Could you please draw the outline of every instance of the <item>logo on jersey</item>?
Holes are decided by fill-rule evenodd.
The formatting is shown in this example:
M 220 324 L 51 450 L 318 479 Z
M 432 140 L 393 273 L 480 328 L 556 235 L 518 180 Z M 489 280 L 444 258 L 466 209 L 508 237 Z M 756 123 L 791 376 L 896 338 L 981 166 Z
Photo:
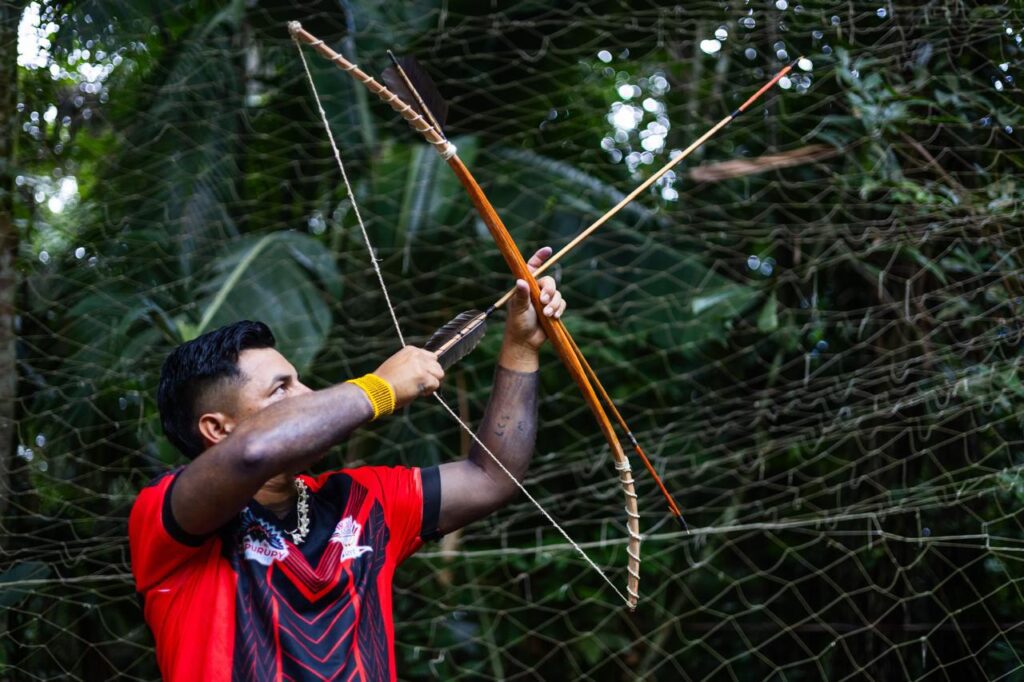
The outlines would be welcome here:
M 256 518 L 247 508 L 243 513 L 243 531 L 242 545 L 246 559 L 253 560 L 265 566 L 269 566 L 273 561 L 282 561 L 288 556 L 289 550 L 280 532 L 264 520 Z
M 340 543 L 342 547 L 341 561 L 358 557 L 367 552 L 373 551 L 370 546 L 358 545 L 359 536 L 362 530 L 361 524 L 357 522 L 350 516 L 341 520 L 337 525 L 330 539 L 331 543 Z

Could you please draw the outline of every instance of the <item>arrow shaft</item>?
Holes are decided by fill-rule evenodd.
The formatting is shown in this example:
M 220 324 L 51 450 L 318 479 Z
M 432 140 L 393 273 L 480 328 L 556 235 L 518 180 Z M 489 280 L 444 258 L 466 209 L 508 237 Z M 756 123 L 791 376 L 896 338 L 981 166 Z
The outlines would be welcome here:
M 799 58 L 781 70 L 738 108 L 710 128 L 681 152 L 628 194 L 612 208 L 586 228 L 547 260 L 543 265 L 534 272 L 534 276 L 540 276 L 553 266 L 644 192 L 743 112 L 781 79 L 793 69 Z M 494 307 L 502 307 L 514 295 L 514 287 L 495 302 Z

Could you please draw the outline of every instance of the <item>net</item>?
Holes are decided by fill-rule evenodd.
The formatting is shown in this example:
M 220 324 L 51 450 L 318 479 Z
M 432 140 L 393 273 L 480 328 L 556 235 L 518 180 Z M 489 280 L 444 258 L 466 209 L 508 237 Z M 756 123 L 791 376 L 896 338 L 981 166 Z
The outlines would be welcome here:
M 447 132 L 524 250 L 565 243 L 796 57 L 806 57 L 787 79 L 566 258 L 562 271 L 568 325 L 684 511 L 691 533 L 676 529 L 651 478 L 634 461 L 644 542 L 639 608 L 629 615 L 616 595 L 525 498 L 415 554 L 396 575 L 396 662 L 402 679 L 944 679 L 1022 679 L 1022 453 L 1021 314 L 1021 48 L 1024 14 L 1014 3 L 703 1 L 682 4 L 637 1 L 579 3 L 232 3 L 9 3 L 0 8 L 0 48 L 17 51 L 11 118 L 17 149 L 0 166 L 0 192 L 17 238 L 15 439 L 0 455 L 0 677 L 10 680 L 159 678 L 129 571 L 124 523 L 136 490 L 180 458 L 161 436 L 153 398 L 160 361 L 177 342 L 237 318 L 264 319 L 309 384 L 317 388 L 370 370 L 399 345 L 285 22 L 295 19 L 373 75 L 388 65 L 386 49 L 418 56 L 452 105 Z M 328 63 L 306 54 L 405 337 L 418 343 L 462 309 L 487 306 L 510 285 L 503 263 L 450 171 L 396 116 Z M 626 519 L 610 454 L 577 392 L 549 350 L 542 374 L 541 434 L 525 486 L 618 586 L 626 584 Z M 464 454 L 469 439 L 439 405 L 424 402 L 359 432 L 322 463 L 432 465 Z M 471 424 L 483 414 L 501 333 L 492 330 L 479 349 L 450 371 L 441 395 Z

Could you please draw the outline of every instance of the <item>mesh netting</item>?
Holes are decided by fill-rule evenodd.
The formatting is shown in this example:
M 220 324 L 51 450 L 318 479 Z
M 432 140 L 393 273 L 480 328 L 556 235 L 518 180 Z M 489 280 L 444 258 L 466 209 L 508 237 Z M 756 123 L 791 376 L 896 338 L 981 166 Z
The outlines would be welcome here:
M 678 531 L 650 477 L 634 462 L 644 538 L 640 606 L 634 615 L 525 499 L 420 551 L 398 571 L 395 606 L 398 672 L 402 679 L 1022 679 L 1022 520 L 1021 245 L 1021 47 L 1024 13 L 1017 3 L 720 1 L 662 4 L 648 0 L 582 3 L 342 2 L 6 3 L 1 10 L 0 49 L 19 54 L 13 112 L 17 150 L 0 164 L 0 193 L 18 239 L 16 436 L 0 453 L 0 676 L 4 679 L 156 679 L 158 673 L 129 572 L 125 521 L 134 495 L 154 474 L 183 462 L 159 432 L 154 396 L 160 362 L 176 343 L 238 318 L 264 319 L 308 382 L 317 388 L 370 370 L 399 346 L 285 22 L 294 19 L 374 75 L 387 65 L 386 49 L 419 57 L 451 104 L 448 132 L 524 251 L 561 246 L 793 59 L 806 58 L 781 84 L 564 260 L 561 287 L 570 305 L 566 322 L 681 505 L 692 532 Z M 502 260 L 446 164 L 395 116 L 323 59 L 306 53 L 405 335 L 416 343 L 462 309 L 485 307 L 511 285 Z M 610 453 L 578 393 L 550 351 L 545 351 L 539 446 L 525 485 L 618 586 L 626 583 L 626 518 Z M 459 458 L 470 442 L 438 404 L 423 401 L 358 433 L 323 461 L 323 469 L 359 463 L 428 465 Z M 496 327 L 478 350 L 450 372 L 441 393 L 472 424 L 483 414 L 500 337 Z

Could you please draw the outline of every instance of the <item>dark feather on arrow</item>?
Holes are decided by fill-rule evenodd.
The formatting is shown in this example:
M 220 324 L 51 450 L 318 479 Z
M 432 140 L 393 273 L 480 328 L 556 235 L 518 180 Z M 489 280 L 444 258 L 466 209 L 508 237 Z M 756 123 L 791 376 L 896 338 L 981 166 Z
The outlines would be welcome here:
M 437 352 L 441 351 L 438 356 L 438 361 L 445 370 L 466 356 L 480 343 L 486 332 L 486 314 L 477 310 L 469 310 L 461 313 L 436 331 L 424 345 L 424 349 Z
M 432 79 L 412 56 L 396 58 L 413 87 L 442 129 L 445 124 L 448 111 L 448 104 L 438 90 Z M 430 117 L 425 115 L 416 98 L 394 66 L 389 66 L 382 72 L 382 78 L 387 87 L 398 96 L 408 105 L 425 117 L 430 122 Z

